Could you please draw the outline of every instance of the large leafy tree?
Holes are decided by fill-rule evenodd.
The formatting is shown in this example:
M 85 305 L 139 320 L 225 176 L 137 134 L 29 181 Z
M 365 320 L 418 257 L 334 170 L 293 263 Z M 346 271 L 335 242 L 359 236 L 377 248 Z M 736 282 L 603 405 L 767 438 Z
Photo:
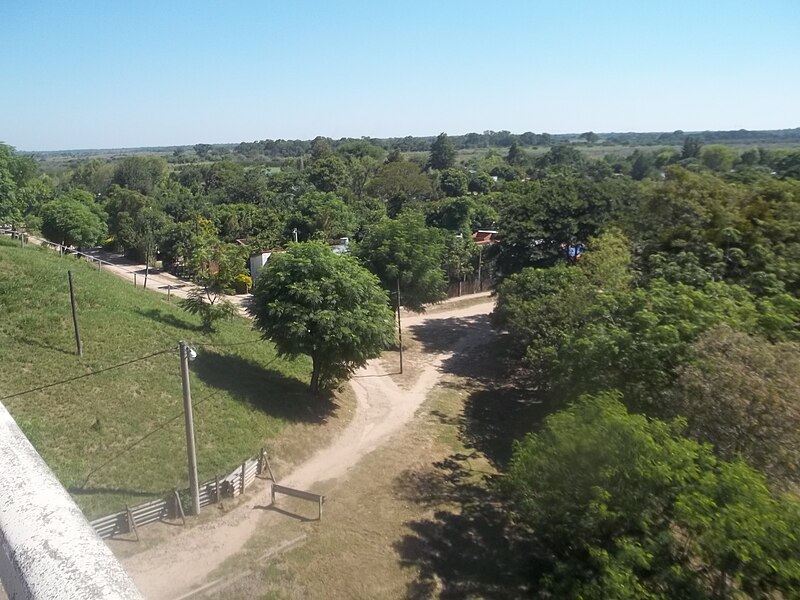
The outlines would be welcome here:
M 446 133 L 440 133 L 436 138 L 431 145 L 428 163 L 431 169 L 442 170 L 455 166 L 456 151 L 452 141 L 448 137 Z
M 696 438 L 713 444 L 716 454 L 727 460 L 741 455 L 778 484 L 790 485 L 800 479 L 800 345 L 789 343 L 772 344 L 763 339 L 733 330 L 729 327 L 718 327 L 704 334 L 692 345 L 695 359 L 680 372 L 675 392 L 674 412 L 687 418 L 689 432 Z
M 388 213 L 393 216 L 408 204 L 430 199 L 434 193 L 433 183 L 430 177 L 421 171 L 420 166 L 416 163 L 404 160 L 389 161 L 379 169 L 377 173 L 366 186 L 366 193 L 376 197 L 386 203 Z
M 29 221 L 28 215 L 32 212 L 37 211 L 45 201 L 52 197 L 52 189 L 48 180 L 41 178 L 36 178 L 37 172 L 36 163 L 29 157 L 18 156 L 11 147 L 0 143 L 0 224 L 20 224 L 24 221 Z
M 383 287 L 391 292 L 401 289 L 401 305 L 411 310 L 421 311 L 424 304 L 444 299 L 445 276 L 442 266 L 445 247 L 443 234 L 438 229 L 427 227 L 422 216 L 416 213 L 406 213 L 395 219 L 385 219 L 373 227 L 355 249 L 356 255 L 370 271 L 378 276 Z
M 314 161 L 307 170 L 308 180 L 319 190 L 323 192 L 333 192 L 343 188 L 348 184 L 350 177 L 347 164 L 342 158 L 336 155 L 328 155 Z
M 613 393 L 583 398 L 567 410 L 549 417 L 541 433 L 531 434 L 517 444 L 505 483 L 513 498 L 517 517 L 528 530 L 540 549 L 539 564 L 545 567 L 534 583 L 543 597 L 599 599 L 714 598 L 795 596 L 800 579 L 800 540 L 795 533 L 800 525 L 800 504 L 795 497 L 771 495 L 762 477 L 742 462 L 720 462 L 709 449 L 680 435 L 678 425 L 629 414 Z
M 145 275 L 143 288 L 147 286 L 150 268 L 155 262 L 160 242 L 170 228 L 172 222 L 162 211 L 148 206 L 139 211 L 134 218 L 131 224 L 130 232 L 132 244 L 140 258 L 145 264 Z
M 298 228 L 299 239 L 306 240 L 310 239 L 327 240 L 352 236 L 356 228 L 356 216 L 352 209 L 338 196 L 331 192 L 321 192 L 314 191 L 303 194 L 297 201 L 296 211 L 290 218 L 287 224 L 288 228 Z
M 293 356 L 305 354 L 311 357 L 313 367 L 310 387 L 316 391 L 330 387 L 379 354 L 393 339 L 393 320 L 385 294 L 380 288 L 377 278 L 362 267 L 351 256 L 335 254 L 324 244 L 317 241 L 290 245 L 287 252 L 273 256 L 257 280 L 253 290 L 254 298 L 249 310 L 264 337 L 273 341 L 281 354 Z
M 134 155 L 122 159 L 117 165 L 114 172 L 113 182 L 121 186 L 132 189 L 147 195 L 152 194 L 167 173 L 167 163 L 163 158 L 152 156 L 138 156 Z
M 106 230 L 105 216 L 101 209 L 94 203 L 92 195 L 88 192 L 81 190 L 74 190 L 44 205 L 41 212 L 42 222 L 42 232 L 47 238 L 65 245 L 75 245 L 79 247 L 90 246 L 97 243 Z

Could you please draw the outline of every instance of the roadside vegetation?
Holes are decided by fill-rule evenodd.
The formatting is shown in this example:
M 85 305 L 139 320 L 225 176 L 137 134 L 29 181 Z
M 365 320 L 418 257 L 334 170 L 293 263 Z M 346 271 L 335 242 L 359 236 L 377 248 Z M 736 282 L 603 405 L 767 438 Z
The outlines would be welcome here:
M 274 447 L 281 433 L 293 424 L 321 423 L 336 414 L 335 402 L 309 393 L 310 362 L 304 358 L 279 358 L 272 344 L 262 340 L 250 321 L 240 317 L 221 323 L 214 334 L 204 333 L 199 319 L 191 317 L 160 294 L 133 288 L 130 284 L 75 259 L 35 247 L 20 248 L 7 238 L 0 240 L 0 341 L 0 395 L 7 396 L 109 367 L 166 350 L 167 352 L 101 374 L 3 400 L 26 434 L 90 518 L 187 485 L 181 385 L 177 344 L 182 338 L 196 347 L 199 356 L 190 364 L 200 476 L 203 480 L 231 471 L 241 461 L 256 454 L 262 446 Z M 83 358 L 76 357 L 66 270 L 73 271 L 84 354 Z M 151 435 L 133 448 L 129 446 L 153 431 Z M 280 456 L 288 462 L 296 457 Z

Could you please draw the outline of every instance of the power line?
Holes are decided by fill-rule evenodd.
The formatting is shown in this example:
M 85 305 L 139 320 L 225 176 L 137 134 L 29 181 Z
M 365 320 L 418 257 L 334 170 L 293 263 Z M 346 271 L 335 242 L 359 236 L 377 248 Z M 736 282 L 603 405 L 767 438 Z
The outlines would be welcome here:
M 225 347 L 238 346 L 250 344 L 264 341 L 263 337 L 257 339 L 241 342 L 221 344 L 217 343 L 211 343 L 193 344 L 193 346 L 198 347 Z
M 174 348 L 170 348 L 141 357 L 137 358 L 115 365 L 66 379 L 54 382 L 12 394 L 0 398 L 1 401 L 39 391 L 85 378 L 119 368 L 157 356 L 165 353 L 174 351 Z
M 182 409 L 181 411 L 156 427 L 137 440 L 127 446 L 122 450 L 100 465 L 91 470 L 87 475 L 81 487 L 85 487 L 92 475 L 101 470 L 129 451 L 137 446 L 156 433 L 164 429 L 178 419 L 183 416 L 184 413 Z M 213 398 L 219 394 L 221 390 L 217 390 L 198 401 L 192 404 L 194 408 Z

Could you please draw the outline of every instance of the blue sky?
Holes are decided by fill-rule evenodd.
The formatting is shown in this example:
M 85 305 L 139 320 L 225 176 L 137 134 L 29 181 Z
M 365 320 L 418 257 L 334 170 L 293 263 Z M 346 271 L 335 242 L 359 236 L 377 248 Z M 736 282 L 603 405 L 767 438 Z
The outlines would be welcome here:
M 394 2 L 318 1 L 66 1 L 6 0 L 0 4 L 0 44 L 5 59 L 0 67 L 0 140 L 23 150 L 129 147 L 249 141 L 268 138 L 381 137 L 509 129 L 513 132 L 656 131 L 719 129 L 774 129 L 800 126 L 800 4 L 799 0 L 695 1 L 541 0 L 484 2 L 438 0 Z

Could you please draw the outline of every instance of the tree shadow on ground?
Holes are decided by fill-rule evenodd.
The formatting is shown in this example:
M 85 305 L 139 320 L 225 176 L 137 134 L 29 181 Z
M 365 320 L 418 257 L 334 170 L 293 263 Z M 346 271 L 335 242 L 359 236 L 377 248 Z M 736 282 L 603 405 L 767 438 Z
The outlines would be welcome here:
M 395 493 L 407 501 L 429 506 L 453 505 L 453 510 L 437 510 L 432 517 L 407 523 L 410 532 L 394 543 L 394 548 L 400 557 L 402 566 L 419 569 L 419 575 L 407 588 L 407 598 L 418 599 L 435 597 L 446 598 L 480 597 L 485 598 L 514 598 L 531 596 L 527 583 L 535 577 L 531 570 L 539 570 L 532 557 L 538 554 L 510 519 L 504 500 L 493 483 L 475 474 L 469 465 L 470 455 L 459 454 L 433 464 L 433 469 L 425 472 L 407 471 L 394 480 Z
M 202 331 L 202 325 L 195 324 L 160 309 L 147 309 L 135 308 L 136 312 L 143 316 L 169 326 L 179 329 L 196 332 Z
M 308 385 L 296 379 L 288 377 L 276 370 L 232 354 L 222 354 L 206 349 L 199 354 L 192 364 L 192 369 L 203 382 L 214 388 L 227 391 L 236 399 L 259 409 L 273 417 L 295 422 L 322 424 L 333 414 L 337 406 L 330 395 L 312 393 Z
M 421 343 L 424 352 L 436 354 L 450 352 L 466 334 L 479 331 L 488 336 L 493 336 L 488 315 L 475 315 L 475 316 L 455 318 L 431 318 L 419 324 L 411 325 L 408 329 L 416 340 Z
M 467 318 L 433 319 L 409 328 L 414 338 L 420 342 L 425 352 L 443 352 L 457 350 L 442 362 L 441 371 L 462 378 L 456 385 L 445 380 L 441 385 L 446 387 L 455 385 L 459 391 L 464 391 L 464 377 L 468 381 L 466 398 L 463 412 L 458 417 L 439 415 L 440 421 L 457 424 L 462 441 L 466 446 L 481 451 L 496 468 L 505 468 L 511 455 L 514 441 L 539 428 L 543 420 L 552 410 L 552 406 L 538 390 L 533 390 L 507 368 L 505 335 L 496 332 L 491 326 L 488 314 Z M 472 334 L 467 347 L 460 341 L 466 334 Z

